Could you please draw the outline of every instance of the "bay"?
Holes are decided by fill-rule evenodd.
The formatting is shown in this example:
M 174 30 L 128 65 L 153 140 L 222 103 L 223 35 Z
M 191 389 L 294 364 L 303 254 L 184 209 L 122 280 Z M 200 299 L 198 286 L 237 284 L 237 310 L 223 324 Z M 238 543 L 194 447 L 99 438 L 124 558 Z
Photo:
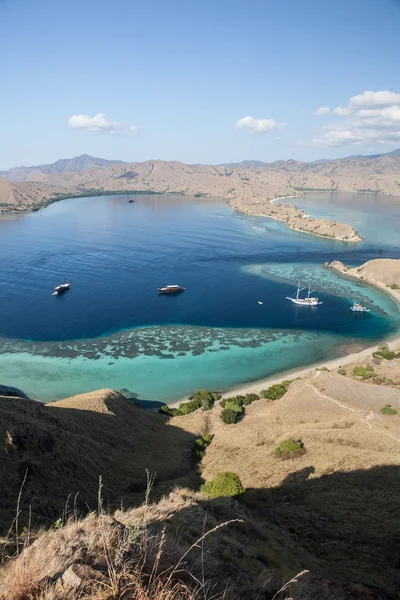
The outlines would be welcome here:
M 338 259 L 353 265 L 381 256 L 399 258 L 399 251 L 395 241 L 399 204 L 380 196 L 381 204 L 364 193 L 369 209 L 363 212 L 363 203 L 338 195 L 336 203 L 348 218 L 337 217 L 347 222 L 360 220 L 366 241 L 356 246 L 294 232 L 272 220 L 236 214 L 221 200 L 167 195 L 109 196 L 64 200 L 36 213 L 0 220 L 0 382 L 19 387 L 34 397 L 46 401 L 102 387 L 112 387 L 144 400 L 175 400 L 199 387 L 223 390 L 288 369 L 343 354 L 356 344 L 366 346 L 399 331 L 399 313 L 393 301 L 379 290 L 344 279 L 322 268 L 323 262 Z M 324 304 L 314 311 L 293 306 L 284 298 L 294 293 L 298 280 L 311 281 Z M 183 285 L 187 291 L 177 296 L 158 296 L 157 287 L 173 283 Z M 348 310 L 353 299 L 361 300 L 373 310 L 365 319 Z M 322 193 L 318 202 L 312 194 L 310 213 L 333 209 Z M 71 281 L 71 290 L 59 298 L 51 296 L 52 289 L 63 280 Z

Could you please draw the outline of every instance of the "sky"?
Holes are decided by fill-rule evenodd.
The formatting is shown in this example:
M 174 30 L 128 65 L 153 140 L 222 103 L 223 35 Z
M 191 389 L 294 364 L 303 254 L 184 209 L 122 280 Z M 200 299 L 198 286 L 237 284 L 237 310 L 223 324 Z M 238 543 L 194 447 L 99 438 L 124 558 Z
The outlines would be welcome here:
M 284 159 L 311 160 L 390 151 L 400 146 L 400 0 L 0 0 L 0 170 L 21 165 L 41 164 L 86 153 L 103 158 L 136 162 L 155 159 L 214 164 L 245 160 L 271 161 Z

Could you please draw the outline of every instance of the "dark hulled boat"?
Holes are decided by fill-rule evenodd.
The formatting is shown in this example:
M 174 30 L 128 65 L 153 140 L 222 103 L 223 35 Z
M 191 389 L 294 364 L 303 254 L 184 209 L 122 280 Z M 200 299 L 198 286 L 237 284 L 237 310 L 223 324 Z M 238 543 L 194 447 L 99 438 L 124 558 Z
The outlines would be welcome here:
M 60 286 L 55 287 L 54 291 L 52 295 L 60 295 L 69 290 L 71 284 L 69 283 L 66 283 L 62 284 L 58 285 Z
M 169 285 L 158 289 L 159 294 L 170 294 L 179 293 L 185 291 L 185 288 L 181 286 L 177 285 Z

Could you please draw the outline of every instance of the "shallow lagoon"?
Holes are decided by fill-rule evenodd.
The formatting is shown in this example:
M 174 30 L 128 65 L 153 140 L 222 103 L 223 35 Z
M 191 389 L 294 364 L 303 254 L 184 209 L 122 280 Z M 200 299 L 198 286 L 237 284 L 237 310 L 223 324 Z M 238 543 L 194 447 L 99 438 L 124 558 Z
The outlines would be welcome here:
M 297 233 L 272 220 L 238 215 L 221 201 L 169 196 L 135 196 L 132 205 L 125 196 L 66 200 L 18 219 L 0 221 L 0 306 L 0 383 L 17 386 L 40 400 L 50 400 L 101 387 L 114 387 L 141 399 L 174 400 L 200 386 L 222 390 L 285 370 L 344 354 L 355 344 L 366 346 L 399 331 L 399 315 L 396 305 L 381 291 L 342 278 L 322 268 L 323 262 L 336 258 L 353 265 L 378 256 L 400 256 L 394 242 L 398 204 L 385 203 L 385 210 L 376 205 L 386 236 L 365 236 L 365 241 L 357 246 Z M 311 280 L 324 304 L 316 309 L 292 306 L 285 298 L 294 293 L 297 280 Z M 175 297 L 158 297 L 157 286 L 176 282 L 188 288 L 185 293 Z M 354 297 L 373 308 L 369 316 L 352 314 L 349 307 Z M 65 278 L 72 281 L 71 291 L 59 298 L 50 296 L 52 288 Z M 373 232 L 375 217 L 371 209 L 367 219 Z

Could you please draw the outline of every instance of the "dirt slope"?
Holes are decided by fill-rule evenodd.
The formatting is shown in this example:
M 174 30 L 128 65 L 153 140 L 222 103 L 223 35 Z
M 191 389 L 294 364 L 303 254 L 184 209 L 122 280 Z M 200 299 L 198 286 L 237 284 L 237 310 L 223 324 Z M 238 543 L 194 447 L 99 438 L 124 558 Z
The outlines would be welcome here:
M 191 435 L 165 422 L 163 417 L 137 408 L 120 394 L 111 390 L 101 390 L 46 405 L 29 399 L 12 397 L 0 397 L 0 521 L 3 528 L 7 528 L 15 515 L 16 498 L 26 473 L 23 494 L 23 508 L 30 504 L 35 518 L 47 518 L 53 522 L 63 511 L 67 497 L 78 494 L 78 507 L 95 507 L 97 502 L 98 478 L 102 475 L 105 499 L 111 502 L 140 492 L 141 499 L 146 485 L 146 468 L 157 474 L 158 483 L 186 476 L 191 470 L 190 453 L 193 443 Z

